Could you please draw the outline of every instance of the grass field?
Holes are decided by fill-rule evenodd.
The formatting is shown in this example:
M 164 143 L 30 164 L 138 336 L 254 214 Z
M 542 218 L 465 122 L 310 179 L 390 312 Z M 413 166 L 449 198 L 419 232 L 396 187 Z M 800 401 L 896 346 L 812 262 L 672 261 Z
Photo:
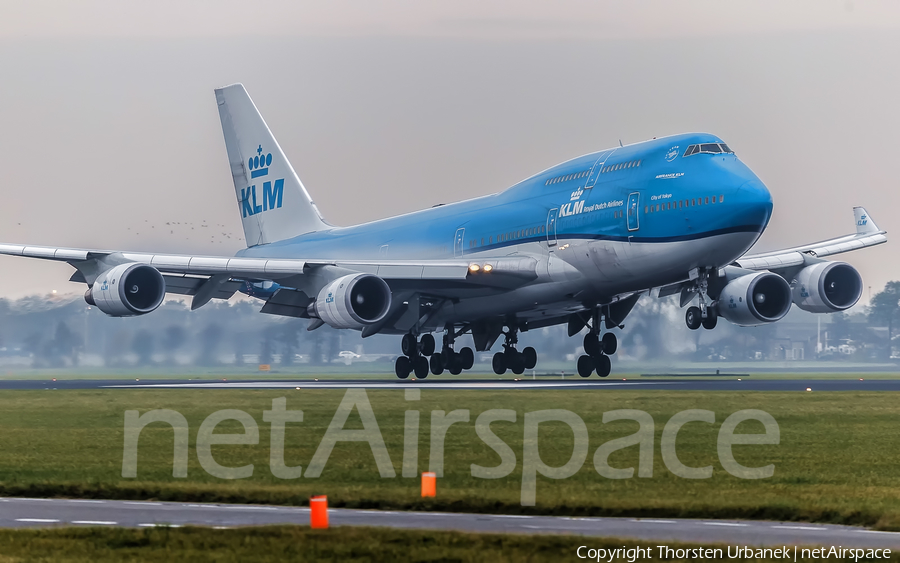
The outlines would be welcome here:
M 0 563 L 12 563 L 22 561 L 47 561 L 71 563 L 93 563 L 97 561 L 140 561 L 168 563 L 173 560 L 198 562 L 213 561 L 223 563 L 253 560 L 261 562 L 338 560 L 343 561 L 419 561 L 502 562 L 579 560 L 576 553 L 580 545 L 596 549 L 649 549 L 650 557 L 641 557 L 639 561 L 687 561 L 679 558 L 661 558 L 657 545 L 665 545 L 673 549 L 695 548 L 700 546 L 671 542 L 639 542 L 609 538 L 584 538 L 561 535 L 517 535 L 469 534 L 454 532 L 397 530 L 378 528 L 335 528 L 325 531 L 283 526 L 277 527 L 214 530 L 201 528 L 109 529 L 88 529 L 0 530 Z M 720 548 L 724 557 L 704 558 L 713 561 L 727 561 L 727 546 L 704 545 L 703 548 Z M 740 559 L 764 562 L 779 560 L 769 557 Z M 878 559 L 897 561 L 900 557 L 894 554 L 888 559 Z M 814 559 L 798 557 L 796 561 L 810 561 Z M 627 561 L 627 557 L 621 556 L 615 560 Z
M 474 391 L 422 390 L 420 401 L 407 401 L 400 389 L 367 392 L 397 477 L 381 478 L 368 442 L 338 442 L 319 478 L 276 479 L 269 468 L 270 433 L 261 413 L 271 407 L 273 398 L 286 397 L 288 410 L 303 409 L 303 423 L 288 423 L 285 453 L 286 465 L 307 467 L 344 394 L 343 390 L 290 390 L 285 391 L 189 390 L 10 391 L 0 393 L 0 494 L 13 495 L 305 504 L 311 494 L 328 494 L 330 506 L 517 513 L 803 520 L 874 525 L 884 529 L 900 529 L 900 433 L 895 431 L 900 405 L 893 393 L 753 393 L 637 391 Z M 537 475 L 535 507 L 521 506 L 524 414 L 544 409 L 567 409 L 582 417 L 591 439 L 586 461 L 571 478 L 556 480 Z M 636 422 L 601 423 L 603 412 L 618 409 L 639 409 L 653 415 L 655 434 L 652 477 L 612 480 L 599 475 L 592 462 L 595 450 L 604 442 L 636 432 Z M 736 461 L 750 467 L 775 464 L 774 476 L 758 480 L 739 479 L 723 470 L 715 448 L 719 426 L 727 416 L 741 409 L 761 409 L 773 415 L 780 428 L 780 445 L 734 445 Z M 418 471 L 429 470 L 431 412 L 469 409 L 469 422 L 455 423 L 446 434 L 444 471 L 436 499 L 420 499 L 417 478 L 402 478 L 404 411 L 420 411 Z M 260 425 L 258 445 L 213 445 L 211 454 L 220 465 L 235 467 L 253 464 L 252 477 L 227 481 L 208 474 L 200 465 L 194 445 L 202 420 L 219 409 L 242 409 Z M 190 439 L 187 478 L 173 478 L 173 430 L 160 422 L 146 426 L 140 438 L 137 479 L 122 478 L 124 411 L 129 410 L 173 409 L 186 416 Z M 688 409 L 714 410 L 716 423 L 691 422 L 682 428 L 677 441 L 678 458 L 689 467 L 713 466 L 712 479 L 681 479 L 666 468 L 660 453 L 660 438 L 665 424 L 673 414 Z M 490 428 L 509 445 L 516 458 L 515 470 L 502 479 L 473 478 L 470 464 L 494 468 L 502 459 L 475 434 L 475 418 L 488 409 L 516 410 L 516 422 L 495 422 Z M 552 467 L 564 465 L 573 451 L 573 434 L 563 423 L 542 423 L 538 443 L 541 460 Z M 638 447 L 633 445 L 611 454 L 610 465 L 621 468 L 638 467 Z M 227 420 L 218 426 L 217 433 L 239 432 L 239 423 Z M 363 428 L 356 410 L 352 412 L 346 428 Z M 760 423 L 746 422 L 738 432 L 761 432 Z

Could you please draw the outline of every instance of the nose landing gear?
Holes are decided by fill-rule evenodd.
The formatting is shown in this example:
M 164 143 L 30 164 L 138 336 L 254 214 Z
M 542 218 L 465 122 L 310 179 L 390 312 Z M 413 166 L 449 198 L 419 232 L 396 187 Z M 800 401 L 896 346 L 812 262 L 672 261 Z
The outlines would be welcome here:
M 708 288 L 709 274 L 708 270 L 704 269 L 698 271 L 698 276 L 693 287 L 686 288 L 682 296 L 682 307 L 686 302 L 686 298 L 690 299 L 689 294 L 693 292 L 698 294 L 699 300 L 699 306 L 691 306 L 686 310 L 685 317 L 686 326 L 691 330 L 696 330 L 702 326 L 704 329 L 711 330 L 715 328 L 717 324 L 717 303 L 710 298 L 708 294 Z

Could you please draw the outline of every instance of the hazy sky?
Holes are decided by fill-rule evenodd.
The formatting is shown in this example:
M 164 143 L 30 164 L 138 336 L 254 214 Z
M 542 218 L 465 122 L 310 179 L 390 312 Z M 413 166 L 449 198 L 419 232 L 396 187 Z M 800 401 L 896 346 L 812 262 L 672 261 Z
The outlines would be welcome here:
M 3 2 L 0 13 L 0 152 L 6 159 L 0 215 L 0 242 L 232 255 L 241 246 L 241 228 L 212 88 L 235 82 L 244 83 L 327 220 L 346 225 L 497 191 L 557 162 L 606 147 L 687 131 L 708 131 L 721 136 L 770 188 L 776 203 L 774 218 L 760 245 L 767 249 L 843 235 L 853 230 L 851 206 L 864 204 L 881 227 L 900 235 L 900 197 L 891 167 L 900 148 L 900 81 L 895 66 L 900 54 L 900 3 L 829 1 L 598 2 L 375 2 L 85 1 Z M 68 281 L 70 266 L 0 257 L 0 295 L 14 296 L 51 290 L 81 291 Z M 876 291 L 900 274 L 892 243 L 844 256 Z

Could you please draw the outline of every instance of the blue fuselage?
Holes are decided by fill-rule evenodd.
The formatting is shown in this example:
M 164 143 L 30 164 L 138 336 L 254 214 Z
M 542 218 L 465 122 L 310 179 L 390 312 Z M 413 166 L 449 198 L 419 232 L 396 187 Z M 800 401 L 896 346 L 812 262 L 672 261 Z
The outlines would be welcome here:
M 759 238 L 771 216 L 773 204 L 769 191 L 756 175 L 731 152 L 708 151 L 685 155 L 690 147 L 716 147 L 720 151 L 728 151 L 722 140 L 710 134 L 683 134 L 588 154 L 547 169 L 499 193 L 350 227 L 335 228 L 243 250 L 241 256 L 284 258 L 290 257 L 371 260 L 431 260 L 528 255 L 549 261 L 548 280 L 573 280 L 570 270 L 579 272 L 587 283 L 605 295 L 645 289 L 684 279 L 693 267 L 721 267 L 742 255 Z M 554 259 L 566 263 L 554 278 Z

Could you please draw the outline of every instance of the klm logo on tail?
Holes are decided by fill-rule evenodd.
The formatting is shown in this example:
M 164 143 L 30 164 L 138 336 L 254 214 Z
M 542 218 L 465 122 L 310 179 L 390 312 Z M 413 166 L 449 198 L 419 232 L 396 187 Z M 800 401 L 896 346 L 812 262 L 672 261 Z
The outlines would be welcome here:
M 860 216 L 860 220 L 856 221 L 858 226 L 863 226 L 867 225 L 867 216 L 864 214 Z
M 245 189 L 241 189 L 241 201 L 242 217 L 246 218 L 268 210 L 282 207 L 284 179 L 278 179 L 274 181 L 264 181 L 262 185 L 262 198 L 261 205 L 258 203 L 256 185 L 252 185 Z M 257 148 L 257 155 L 249 159 L 248 165 L 252 179 L 268 176 L 269 167 L 272 163 L 272 153 L 264 154 L 261 145 Z

